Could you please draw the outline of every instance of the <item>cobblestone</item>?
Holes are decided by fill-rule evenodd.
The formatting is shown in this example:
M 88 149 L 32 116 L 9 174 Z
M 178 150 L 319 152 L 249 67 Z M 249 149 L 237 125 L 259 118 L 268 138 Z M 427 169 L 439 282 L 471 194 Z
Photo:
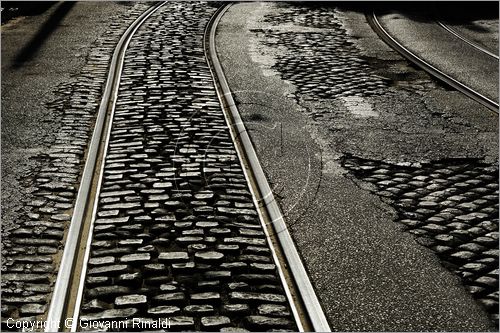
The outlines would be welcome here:
M 104 318 L 120 320 L 129 312 L 146 321 L 156 318 L 169 318 L 172 328 L 195 330 L 246 329 L 296 329 L 287 300 L 252 198 L 213 85 L 211 74 L 204 57 L 203 44 L 204 27 L 216 9 L 211 4 L 192 2 L 168 2 L 142 25 L 132 39 L 126 54 L 106 160 L 87 275 L 81 316 L 89 320 Z M 280 311 L 268 311 L 273 317 L 259 317 L 259 306 L 278 302 Z
M 498 270 L 498 166 L 486 165 L 474 160 L 455 160 L 426 163 L 414 167 L 393 165 L 383 162 L 366 160 L 350 156 L 344 159 L 343 165 L 358 178 L 374 185 L 374 191 L 396 209 L 398 213 L 397 222 L 402 224 L 407 232 L 414 234 L 418 242 L 434 251 L 444 265 L 459 276 L 466 287 L 479 302 L 484 305 L 498 327 L 498 297 L 492 296 L 498 293 L 498 274 L 489 274 Z

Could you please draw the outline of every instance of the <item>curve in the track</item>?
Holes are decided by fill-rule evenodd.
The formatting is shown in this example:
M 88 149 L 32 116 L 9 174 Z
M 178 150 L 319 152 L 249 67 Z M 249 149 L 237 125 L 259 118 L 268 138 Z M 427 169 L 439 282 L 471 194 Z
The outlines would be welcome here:
M 485 106 L 490 110 L 498 114 L 499 103 L 487 97 L 465 84 L 448 75 L 415 54 L 405 47 L 389 34 L 379 21 L 375 12 L 373 12 L 366 15 L 367 21 L 375 32 L 379 35 L 379 37 L 391 47 L 397 51 L 406 58 L 427 72 L 461 92 L 471 98 Z
M 499 56 L 491 52 L 482 46 L 475 42 L 468 39 L 451 27 L 441 21 L 436 21 L 439 26 L 440 26 L 448 32 L 464 42 L 468 44 L 482 52 L 498 60 Z

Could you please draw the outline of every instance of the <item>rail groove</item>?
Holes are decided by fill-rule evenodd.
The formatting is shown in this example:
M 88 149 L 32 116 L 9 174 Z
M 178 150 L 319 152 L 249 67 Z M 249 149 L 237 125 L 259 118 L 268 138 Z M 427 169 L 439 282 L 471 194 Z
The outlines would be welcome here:
M 485 106 L 490 110 L 498 114 L 499 104 L 493 100 L 487 97 L 443 72 L 424 60 L 406 48 L 389 34 L 380 23 L 374 11 L 371 13 L 366 15 L 367 20 L 370 25 L 383 41 L 398 52 L 403 56 L 430 74 L 449 85 L 476 101 Z
M 237 108 L 217 54 L 215 39 L 217 26 L 221 18 L 232 4 L 226 4 L 213 17 L 206 30 L 205 43 L 205 52 L 214 80 L 218 96 L 222 106 L 240 159 L 246 167 L 245 174 L 251 186 L 257 206 L 264 209 L 267 219 L 266 223 L 272 227 L 271 231 L 275 237 L 280 247 L 298 293 L 299 305 L 304 307 L 306 318 L 301 319 L 316 332 L 331 332 L 330 327 L 301 260 L 277 202 L 270 187 L 250 138 Z M 301 330 L 303 324 L 298 323 Z

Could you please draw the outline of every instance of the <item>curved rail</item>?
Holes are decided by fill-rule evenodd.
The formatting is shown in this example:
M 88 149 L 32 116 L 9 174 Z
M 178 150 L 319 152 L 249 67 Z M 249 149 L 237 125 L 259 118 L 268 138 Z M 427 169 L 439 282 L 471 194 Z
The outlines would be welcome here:
M 373 11 L 371 14 L 367 14 L 366 17 L 373 30 L 379 35 L 379 37 L 391 47 L 397 51 L 406 58 L 421 68 L 442 81 L 453 87 L 464 94 L 485 106 L 490 110 L 498 114 L 499 104 L 468 86 L 451 77 L 416 55 L 406 48 L 391 36 L 383 27 L 378 20 L 376 15 Z
M 254 188 L 254 198 L 258 197 L 257 207 L 262 208 L 267 216 L 267 221 L 271 225 L 285 259 L 292 278 L 298 292 L 298 296 L 306 313 L 308 323 L 316 332 L 331 332 L 328 322 L 313 288 L 288 229 L 280 209 L 275 199 L 266 177 L 258 159 L 256 152 L 237 108 L 217 54 L 215 42 L 215 36 L 218 23 L 231 4 L 222 7 L 212 18 L 207 27 L 205 34 L 205 54 L 211 70 L 217 93 L 227 121 L 241 162 L 247 166 L 245 174 L 249 182 Z
M 482 46 L 468 39 L 462 35 L 454 29 L 444 23 L 440 21 L 436 21 L 438 24 L 440 26 L 447 31 L 456 37 L 475 48 L 488 55 L 498 60 L 499 60 L 499 56 L 491 52 Z
M 125 53 L 132 36 L 147 18 L 164 4 L 158 3 L 147 10 L 130 25 L 120 39 L 113 54 L 107 79 L 90 144 L 73 213 L 68 232 L 58 274 L 56 280 L 46 320 L 45 332 L 57 332 L 65 330 L 66 318 L 72 315 L 73 309 L 68 309 L 68 302 L 73 281 L 75 268 L 79 253 L 79 246 L 86 219 L 93 214 L 91 210 L 93 206 L 89 204 L 93 201 L 91 197 L 96 188 L 96 172 L 99 168 L 99 162 L 104 136 L 106 135 L 105 126 L 114 110 Z

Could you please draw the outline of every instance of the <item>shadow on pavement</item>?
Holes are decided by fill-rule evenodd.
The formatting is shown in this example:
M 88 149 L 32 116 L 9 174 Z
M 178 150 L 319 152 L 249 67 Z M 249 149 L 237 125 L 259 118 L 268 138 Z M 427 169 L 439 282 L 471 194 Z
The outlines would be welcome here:
M 290 2 L 289 4 L 308 8 L 335 7 L 362 13 L 369 13 L 373 11 L 380 15 L 391 13 L 397 13 L 417 21 L 426 22 L 435 21 L 437 18 L 451 24 L 473 24 L 475 20 L 495 19 L 499 19 L 499 4 L 495 1 L 478 1 L 474 2 L 470 1 L 434 2 L 406 2 L 400 1 L 392 2 L 386 1 L 378 2 L 356 1 L 348 2 L 342 1 L 338 2 L 314 1 L 303 1 L 299 2 Z
M 20 51 L 16 56 L 12 67 L 17 68 L 21 67 L 24 63 L 32 59 L 44 42 L 52 33 L 57 27 L 62 20 L 72 8 L 76 2 L 62 2 L 51 15 L 38 31 L 32 38 Z
M 22 16 L 31 16 L 38 15 L 44 12 L 56 3 L 55 1 L 1 1 L 1 23 L 3 24 L 15 17 Z

